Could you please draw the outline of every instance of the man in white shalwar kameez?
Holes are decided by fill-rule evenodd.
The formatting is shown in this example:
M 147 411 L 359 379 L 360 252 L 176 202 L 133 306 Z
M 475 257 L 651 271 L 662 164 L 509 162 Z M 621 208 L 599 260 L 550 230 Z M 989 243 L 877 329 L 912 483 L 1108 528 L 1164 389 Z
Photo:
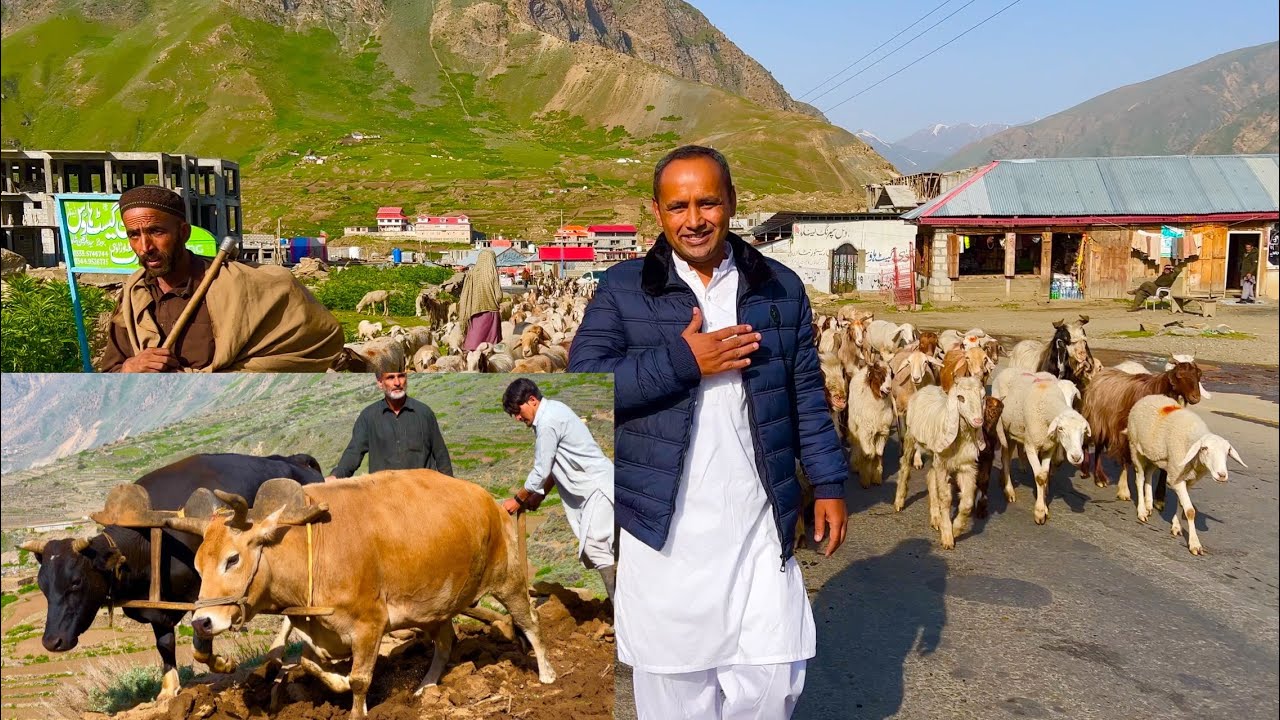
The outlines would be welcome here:
M 553 485 L 558 488 L 567 520 L 579 544 L 579 559 L 585 567 L 599 572 L 611 601 L 615 590 L 615 556 L 613 498 L 613 463 L 601 450 L 583 420 L 564 403 L 544 397 L 535 383 L 527 378 L 520 378 L 510 384 L 503 396 L 504 411 L 535 430 L 535 459 L 525 483 L 503 506 L 509 513 L 537 507 Z
M 780 533 L 782 512 L 797 512 L 796 505 L 780 506 L 775 496 L 795 486 L 780 484 L 778 462 L 768 466 L 767 456 L 782 453 L 816 463 L 816 445 L 823 445 L 823 487 L 815 506 L 815 542 L 829 535 L 828 556 L 842 543 L 846 522 L 842 483 L 848 470 L 826 412 L 802 285 L 791 272 L 766 260 L 727 232 L 736 201 L 726 161 L 709 148 L 687 147 L 669 154 L 655 169 L 653 211 L 664 231 L 643 268 L 644 292 L 637 292 L 634 270 L 605 283 L 571 350 L 571 371 L 608 371 L 616 366 L 615 387 L 630 423 L 645 422 L 634 406 L 651 406 L 654 416 L 672 413 L 671 381 L 661 359 L 647 365 L 655 334 L 672 325 L 672 310 L 687 286 L 696 301 L 690 321 L 669 352 L 674 371 L 691 397 L 691 425 L 683 448 L 671 442 L 680 436 L 660 421 L 618 438 L 619 463 L 635 442 L 651 443 L 656 452 L 674 455 L 680 468 L 665 542 L 639 539 L 644 532 L 661 536 L 661 516 L 644 514 L 668 501 L 666 484 L 630 485 L 634 505 L 620 534 L 615 622 L 619 661 L 631 665 L 637 715 L 642 720 L 780 720 L 791 716 L 803 689 L 807 662 L 816 655 L 815 626 L 800 568 Z M 761 398 L 752 393 L 778 398 L 804 417 L 798 425 L 784 417 L 758 427 Z M 757 372 L 754 388 L 749 390 L 743 374 L 764 344 L 768 372 Z M 804 364 L 804 387 L 780 371 L 782 362 Z M 743 326 L 744 307 L 767 321 Z M 664 329 L 649 331 L 644 316 L 647 303 L 653 324 Z M 688 364 L 695 357 L 699 376 L 691 380 Z M 657 456 L 652 462 L 666 468 L 676 465 Z M 757 446 L 767 431 L 770 445 Z M 761 477 L 766 466 L 776 477 Z

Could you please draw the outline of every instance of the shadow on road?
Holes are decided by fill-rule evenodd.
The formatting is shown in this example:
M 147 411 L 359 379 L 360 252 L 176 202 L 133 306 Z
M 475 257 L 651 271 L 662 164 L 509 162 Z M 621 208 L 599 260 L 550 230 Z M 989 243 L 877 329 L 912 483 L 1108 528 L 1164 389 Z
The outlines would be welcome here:
M 876 720 L 897 714 L 904 696 L 904 662 L 913 653 L 929 655 L 938 647 L 946 620 L 944 601 L 947 569 L 945 561 L 933 551 L 929 538 L 915 538 L 902 541 L 890 553 L 857 561 L 829 580 L 813 600 L 817 637 L 817 657 L 808 663 L 806 685 L 794 718 L 817 719 L 842 718 Z

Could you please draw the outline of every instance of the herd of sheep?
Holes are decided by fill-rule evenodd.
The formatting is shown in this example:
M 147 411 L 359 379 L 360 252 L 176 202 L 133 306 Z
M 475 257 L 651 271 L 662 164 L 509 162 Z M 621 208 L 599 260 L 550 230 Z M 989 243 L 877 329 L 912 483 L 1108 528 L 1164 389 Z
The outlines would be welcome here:
M 568 364 L 568 349 L 594 290 L 595 284 L 549 278 L 534 281 L 522 296 L 503 300 L 500 307 L 502 343 L 482 343 L 470 352 L 464 349 L 465 329 L 458 319 L 457 303 L 440 300 L 441 288 L 434 285 L 423 289 L 416 300 L 417 315 L 426 319 L 427 324 L 409 328 L 361 319 L 357 327 L 357 341 L 346 345 L 331 369 L 335 371 L 370 372 L 373 368 L 402 367 L 411 372 L 496 372 L 537 373 L 563 372 Z M 372 291 L 361 300 L 361 310 L 386 302 L 386 291 Z M 383 294 L 367 303 L 365 299 L 377 293 Z
M 1128 467 L 1134 468 L 1138 519 L 1145 524 L 1154 508 L 1162 508 L 1165 483 L 1173 488 L 1188 524 L 1188 545 L 1192 554 L 1204 554 L 1195 530 L 1195 511 L 1187 490 L 1204 476 L 1227 481 L 1227 457 L 1245 466 L 1229 441 L 1210 432 L 1202 419 L 1188 407 L 1208 396 L 1201 385 L 1201 370 L 1191 356 L 1174 355 L 1158 375 L 1132 360 L 1108 369 L 1091 354 L 1085 330 L 1087 315 L 1071 322 L 1056 321 L 1051 339 L 1019 341 L 1009 353 L 1008 366 L 997 372 L 1002 345 L 982 330 L 932 332 L 875 319 L 873 313 L 845 305 L 836 316 L 816 315 L 813 330 L 833 417 L 863 488 L 881 484 L 886 440 L 896 433 L 901 451 L 894 507 L 898 512 L 905 507 L 912 469 L 925 468 L 931 527 L 939 532 L 941 547 L 951 550 L 974 516 L 985 516 L 995 452 L 1000 449 L 1004 495 L 1011 504 L 1018 498 L 1010 475 L 1015 455 L 1026 462 L 1036 483 L 1035 523 L 1048 522 L 1048 482 L 1063 460 L 1077 466 L 1101 488 L 1110 483 L 1100 464 L 1104 454 L 1121 465 L 1117 498 L 1129 501 Z M 1174 537 L 1183 534 L 1177 513 L 1170 528 Z M 1157 468 L 1167 475 L 1157 486 L 1152 481 Z
M 1120 466 L 1117 497 L 1127 502 L 1136 494 L 1137 518 L 1145 524 L 1155 508 L 1163 509 L 1165 484 L 1173 488 L 1188 526 L 1188 547 L 1193 554 L 1203 554 L 1187 489 L 1206 476 L 1226 482 L 1228 457 L 1244 466 L 1236 450 L 1188 407 L 1207 397 L 1194 357 L 1175 354 L 1158 374 L 1131 360 L 1106 368 L 1091 353 L 1085 330 L 1089 317 L 1056 322 L 1050 340 L 1021 340 L 1008 353 L 1008 366 L 996 372 L 1003 346 L 981 329 L 930 331 L 876 319 L 873 313 L 849 304 L 834 315 L 815 315 L 813 330 L 833 419 L 863 488 L 881 484 L 887 439 L 896 434 L 901 452 L 894 506 L 900 512 L 906 503 L 912 469 L 925 468 L 931 527 L 939 532 L 941 547 L 951 550 L 974 516 L 984 517 L 996 450 L 1000 450 L 1003 493 L 1010 504 L 1018 499 L 1011 473 L 1015 456 L 1027 463 L 1035 484 L 1034 522 L 1042 525 L 1049 520 L 1048 491 L 1051 476 L 1065 460 L 1102 488 L 1110 483 L 1101 463 L 1104 454 Z M 504 342 L 463 351 L 464 329 L 457 319 L 457 305 L 439 301 L 440 287 L 425 288 L 417 299 L 418 314 L 430 324 L 408 328 L 361 320 L 358 341 L 347 345 L 334 370 L 365 371 L 388 364 L 419 372 L 561 372 L 568 366 L 568 351 L 595 285 L 548 278 L 537 281 L 522 297 L 504 300 L 500 310 Z M 1170 525 L 1174 537 L 1183 533 L 1177 512 Z M 1135 494 L 1129 494 L 1128 468 L 1135 474 Z M 1158 468 L 1166 477 L 1153 483 Z M 383 296 L 363 305 L 386 302 Z

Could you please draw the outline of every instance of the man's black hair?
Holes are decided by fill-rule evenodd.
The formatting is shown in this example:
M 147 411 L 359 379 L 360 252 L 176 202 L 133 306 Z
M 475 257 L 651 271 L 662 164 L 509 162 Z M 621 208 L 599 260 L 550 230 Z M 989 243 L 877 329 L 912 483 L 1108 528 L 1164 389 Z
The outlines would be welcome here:
M 696 145 L 685 145 L 672 150 L 659 161 L 655 168 L 653 178 L 653 200 L 658 200 L 658 190 L 661 177 L 667 166 L 673 161 L 696 158 L 708 158 L 717 163 L 722 173 L 727 188 L 731 189 L 733 185 L 729 164 L 723 154 L 713 148 Z
M 542 400 L 543 396 L 535 383 L 527 378 L 519 378 L 511 383 L 504 392 L 503 399 L 503 409 L 509 415 L 517 415 L 520 407 L 531 398 Z

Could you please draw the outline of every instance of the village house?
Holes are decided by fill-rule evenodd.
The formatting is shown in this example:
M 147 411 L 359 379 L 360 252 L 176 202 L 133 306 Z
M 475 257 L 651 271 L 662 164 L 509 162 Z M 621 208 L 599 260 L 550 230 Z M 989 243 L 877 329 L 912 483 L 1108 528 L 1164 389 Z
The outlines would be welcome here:
M 471 221 L 467 215 L 460 213 L 452 213 L 444 215 L 418 215 L 412 229 L 419 239 L 425 242 L 454 243 L 471 243 L 473 239 Z
M 1277 252 L 1271 240 L 1280 212 L 1277 155 L 1077 158 L 996 161 L 976 171 L 958 185 L 902 216 L 917 228 L 916 245 L 919 272 L 928 279 L 923 299 L 937 301 L 1088 299 L 1126 298 L 1128 291 L 1159 273 L 1160 266 L 1194 256 L 1173 287 L 1174 296 L 1205 298 L 1238 297 L 1245 244 L 1260 248 L 1258 268 L 1253 268 L 1259 297 L 1277 299 Z
M 816 213 L 785 211 L 774 214 L 763 223 L 751 229 L 748 238 L 766 256 L 777 260 L 797 273 L 806 284 L 823 293 L 846 293 L 856 291 L 879 291 L 885 278 L 903 266 L 909 274 L 909 262 L 915 243 L 916 229 L 892 213 L 852 212 L 844 213 Z
M 239 164 L 229 160 L 182 154 L 148 152 L 0 150 L 0 162 L 3 166 L 3 185 L 0 189 L 0 230 L 3 234 L 3 247 L 23 256 L 32 267 L 54 266 L 63 261 L 54 194 L 75 193 L 119 194 L 133 187 L 145 184 L 159 185 L 173 190 L 185 199 L 187 221 L 208 231 L 216 238 L 242 236 Z
M 579 225 L 566 225 L 561 227 L 554 233 L 553 240 L 553 244 L 559 245 L 580 246 L 590 245 L 588 227 Z
M 514 249 L 526 254 L 532 254 L 536 253 L 537 246 L 532 241 L 517 239 L 510 239 L 500 235 L 494 238 L 480 237 L 474 241 L 473 246 L 476 249 L 490 248 L 496 252 L 500 253 L 508 249 Z
M 388 207 L 379 207 L 376 214 L 376 221 L 378 232 L 392 232 L 396 233 L 405 232 L 410 229 L 410 224 L 408 219 L 404 212 L 402 207 Z

